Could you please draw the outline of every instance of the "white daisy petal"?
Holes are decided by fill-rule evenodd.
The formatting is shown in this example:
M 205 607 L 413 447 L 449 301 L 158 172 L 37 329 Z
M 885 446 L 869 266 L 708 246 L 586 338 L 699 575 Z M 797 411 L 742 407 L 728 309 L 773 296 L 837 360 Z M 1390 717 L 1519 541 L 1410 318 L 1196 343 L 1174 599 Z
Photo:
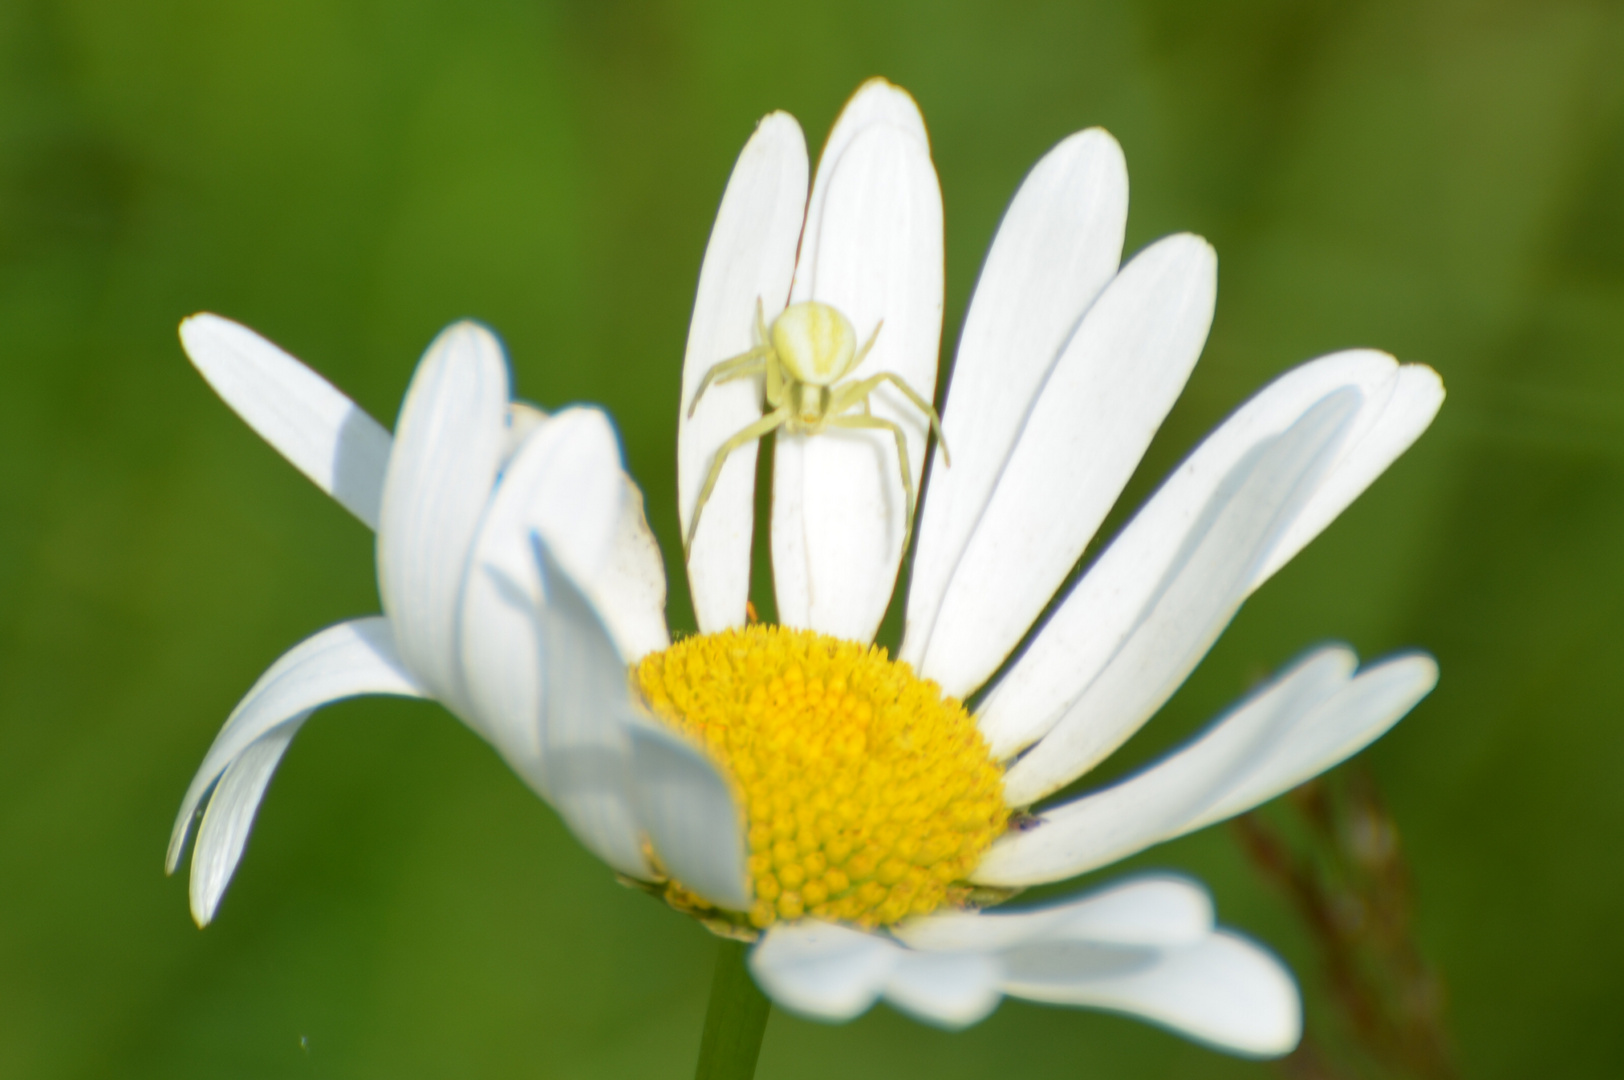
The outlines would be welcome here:
M 667 591 L 664 558 L 645 516 L 643 494 L 631 477 L 623 474 L 622 501 L 618 530 L 610 550 L 608 562 L 600 568 L 590 590 L 624 659 L 633 665 L 649 653 L 668 648 L 670 640 L 665 614 Z
M 822 193 L 827 193 L 829 175 L 850 142 L 874 125 L 882 124 L 898 129 L 928 148 L 928 139 L 922 115 L 910 94 L 882 77 L 874 77 L 865 81 L 844 104 L 828 135 L 820 157 L 812 200 L 814 211 Z
M 1218 931 L 1198 945 L 1162 950 L 1121 950 L 1114 964 L 1106 951 L 1083 945 L 1034 944 L 1000 954 L 1005 968 L 1004 993 L 1050 1003 L 1093 1007 L 1135 1015 L 1231 1052 L 1262 1057 L 1281 1055 L 1295 1047 L 1301 1036 L 1301 1000 L 1289 972 L 1268 952 L 1234 933 Z
M 1001 966 L 995 957 L 980 952 L 920 952 L 901 949 L 883 989 L 883 995 L 890 1004 L 919 1018 L 950 1029 L 962 1028 L 981 1021 L 996 1008 L 1003 996 L 1000 987 Z
M 977 688 L 1009 654 L 1065 579 L 1127 481 L 1197 361 L 1211 321 L 1216 291 L 1216 256 L 1199 237 L 1180 235 L 1161 240 L 1135 257 L 1104 290 L 1082 320 L 1036 400 L 977 525 L 955 567 L 928 642 L 921 645 L 920 671 L 956 697 Z
M 689 890 L 720 907 L 738 911 L 750 908 L 751 891 L 746 869 L 747 851 L 744 820 L 726 779 L 704 753 L 667 728 L 641 721 L 628 724 L 632 750 L 632 777 L 642 826 L 667 873 Z
M 1435 687 L 1439 673 L 1435 659 L 1421 653 L 1391 658 L 1362 671 L 1356 679 L 1308 716 L 1281 732 L 1277 741 L 1264 749 L 1243 779 L 1205 812 L 1179 829 L 1181 833 L 1204 827 L 1246 811 L 1298 785 L 1359 752 L 1397 723 Z
M 949 912 L 912 919 L 893 929 L 897 936 L 913 949 L 989 951 L 1044 941 L 1092 942 L 1097 944 L 1168 947 L 1197 944 L 1213 931 L 1214 915 L 1210 897 L 1203 887 L 1185 878 L 1168 875 L 1151 875 L 1117 883 L 1055 905 L 1021 912 Z
M 757 981 L 776 1003 L 801 1015 L 828 1021 L 846 1021 L 869 1009 L 880 996 L 903 950 L 881 936 L 810 918 L 791 923 L 778 922 L 769 927 L 749 956 L 749 965 Z
M 1325 357 L 1291 370 L 1255 396 L 1201 443 L 1105 550 L 982 705 L 981 724 L 998 756 L 1011 755 L 1040 737 L 1095 678 L 1121 644 L 1172 561 L 1193 518 L 1238 461 L 1262 439 L 1283 432 L 1313 404 L 1340 386 L 1356 386 L 1366 400 L 1332 465 L 1301 512 L 1254 575 L 1253 590 L 1281 563 L 1280 552 L 1300 548 L 1416 436 L 1437 407 L 1442 391 L 1429 368 L 1398 365 L 1389 355 L 1358 349 Z
M 1011 805 L 1027 805 L 1076 778 L 1116 748 L 1167 700 L 1211 645 L 1246 597 L 1255 573 L 1331 461 L 1363 398 L 1358 389 L 1344 388 L 1327 395 L 1281 435 L 1261 441 L 1230 472 L 1204 507 L 1198 509 L 1176 556 L 1115 655 L 1047 735 L 1005 774 L 1005 794 Z
M 307 711 L 268 731 L 235 758 L 220 777 L 201 821 L 193 856 L 189 886 L 190 904 L 194 919 L 201 928 L 211 922 L 242 854 L 265 789 L 290 742 L 309 716 Z
M 1363 350 L 1337 354 L 1304 367 L 1314 371 L 1314 378 L 1322 379 L 1344 364 L 1351 374 L 1368 372 L 1360 383 L 1375 383 L 1378 368 L 1383 373 L 1380 399 L 1375 385 L 1364 390 L 1371 403 L 1352 430 L 1342 452 L 1255 579 L 1253 588 L 1263 583 L 1313 539 L 1425 432 L 1441 406 L 1445 395 L 1441 379 L 1431 368 L 1417 364 L 1400 365 L 1388 355 Z M 1292 378 L 1290 372 L 1278 382 Z
M 533 434 L 544 426 L 549 417 L 545 411 L 530 403 L 518 400 L 508 402 L 502 451 L 500 457 L 504 470 Z
M 180 338 L 189 358 L 213 389 L 260 435 L 312 481 L 372 529 L 378 526 L 384 479 L 391 451 L 391 435 L 374 419 L 321 376 L 261 336 L 230 320 L 204 312 L 181 322 Z
M 1237 790 L 1257 768 L 1263 751 L 1295 724 L 1311 717 L 1349 685 L 1357 661 L 1350 649 L 1335 647 L 1318 651 L 1242 703 L 1193 743 L 1127 780 L 1040 814 L 1034 826 L 1007 834 L 993 844 L 975 870 L 974 879 L 985 884 L 1024 885 L 1064 879 L 1110 863 L 1186 831 L 1229 792 Z
M 627 727 L 631 709 L 626 668 L 596 610 L 549 549 L 545 539 L 535 537 L 535 552 L 546 601 L 536 609 L 541 628 L 545 703 L 539 720 L 540 751 L 546 796 L 580 841 L 611 867 L 630 876 L 646 879 L 653 875 L 643 853 L 631 767 L 631 745 Z
M 540 792 L 546 790 L 537 717 L 541 708 L 544 675 L 535 609 L 543 600 L 531 536 L 539 531 L 568 573 L 578 580 L 592 581 L 600 577 L 611 553 L 626 495 L 616 434 L 601 410 L 573 407 L 541 422 L 508 465 L 484 515 L 463 593 L 460 642 L 468 716 L 518 773 Z
M 943 276 L 941 193 L 921 131 L 879 118 L 848 134 L 857 121 L 841 118 L 821 162 L 796 271 L 791 301 L 817 300 L 841 310 L 864 340 L 884 323 L 870 353 L 849 377 L 863 380 L 883 371 L 898 375 L 925 400 L 933 398 L 941 327 Z M 888 432 L 829 429 L 814 436 L 779 436 L 775 445 L 772 544 L 779 621 L 860 642 L 872 638 L 892 593 L 907 523 L 895 441 Z M 874 416 L 897 423 L 905 433 L 911 480 L 917 492 L 929 424 L 893 386 L 878 387 L 868 400 Z M 895 108 L 912 101 L 895 89 L 882 87 L 859 96 L 882 95 Z
M 237 759 L 269 732 L 299 719 L 318 707 L 351 697 L 374 694 L 416 697 L 428 696 L 399 657 L 388 620 L 372 616 L 329 627 L 298 644 L 268 669 L 231 713 L 205 757 L 184 798 L 174 826 L 166 858 L 166 870 L 171 873 L 177 868 L 195 812 L 214 782 Z
M 691 418 L 688 414 L 701 381 L 714 365 L 756 346 L 755 323 L 758 302 L 769 322 L 786 304 L 805 213 L 808 166 L 804 140 L 795 119 L 775 112 L 762 120 L 734 168 L 707 246 L 685 354 L 678 438 L 678 504 L 681 527 L 686 538 L 699 494 L 721 445 L 761 415 L 760 379 L 745 379 L 710 387 Z M 750 576 L 750 550 L 753 531 L 756 443 L 750 442 L 730 454 L 701 517 L 687 566 L 699 630 L 710 633 L 744 623 Z
M 1204 890 L 1185 879 L 1162 876 L 1132 880 L 1048 909 L 1006 915 L 963 913 L 915 919 L 895 929 L 904 942 L 813 919 L 770 927 L 751 957 L 752 970 L 769 994 L 783 1006 L 818 1019 L 843 1021 L 862 1013 L 880 997 L 921 1018 L 953 1028 L 973 1023 L 991 1012 L 1002 994 L 1132 1013 L 1245 1053 L 1274 1053 L 1299 1020 L 1295 986 L 1273 958 L 1236 936 L 1213 929 L 1211 902 Z M 1240 1001 L 1237 1009 L 1216 1000 L 1230 980 Z M 1256 1011 L 1247 1025 L 1238 1014 Z
M 955 566 L 983 512 L 1035 399 L 1079 320 L 1118 269 L 1127 214 L 1128 182 L 1121 148 L 1109 134 L 1097 128 L 1071 135 L 1047 154 L 1025 179 L 998 229 L 966 316 L 942 418 L 953 465 L 943 468 L 939 455 L 933 457 L 919 528 L 920 539 L 909 583 L 906 631 L 899 657 L 917 666 Z
M 506 432 L 508 374 L 501 348 L 491 333 L 472 323 L 458 323 L 441 333 L 423 357 L 403 403 L 384 491 L 377 547 L 378 578 L 383 604 L 395 626 L 399 648 L 414 672 L 445 702 L 458 709 L 464 693 L 458 678 L 457 630 L 460 594 L 472 546 L 500 464 Z

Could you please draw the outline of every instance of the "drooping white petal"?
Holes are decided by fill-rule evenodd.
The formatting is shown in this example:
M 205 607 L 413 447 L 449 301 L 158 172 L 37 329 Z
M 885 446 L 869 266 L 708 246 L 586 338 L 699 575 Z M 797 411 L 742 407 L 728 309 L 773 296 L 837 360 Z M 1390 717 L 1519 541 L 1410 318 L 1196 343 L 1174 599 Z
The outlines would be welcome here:
M 1039 738 L 1089 685 L 1119 647 L 1175 557 L 1193 519 L 1231 469 L 1259 440 L 1286 430 L 1311 405 L 1340 386 L 1357 386 L 1366 401 L 1314 494 L 1252 578 L 1253 590 L 1281 563 L 1281 552 L 1298 549 L 1418 436 L 1440 403 L 1442 390 L 1430 368 L 1399 365 L 1386 354 L 1359 350 L 1331 355 L 1295 368 L 1262 390 L 1202 442 L 1100 556 L 980 708 L 981 725 L 996 755 L 1009 756 Z
M 1064 902 L 1032 910 L 1013 912 L 948 912 L 912 919 L 894 928 L 897 936 L 913 949 L 996 951 L 1035 942 L 1089 942 L 1108 945 L 1171 947 L 1198 943 L 1214 930 L 1214 912 L 1207 890 L 1189 879 L 1168 875 L 1150 875 L 1117 883 Z
M 607 562 L 602 566 L 589 591 L 604 618 L 623 658 L 632 665 L 648 654 L 669 647 L 670 639 L 665 614 L 667 592 L 664 559 L 646 518 L 643 493 L 629 475 L 623 475 L 623 502 L 617 531 Z
M 630 876 L 647 879 L 653 874 L 642 852 L 639 817 L 631 764 L 631 740 L 627 729 L 632 715 L 626 669 L 604 624 L 583 592 L 538 534 L 534 546 L 546 601 L 535 609 L 542 631 L 544 706 L 539 717 L 540 754 L 545 795 L 580 841 L 611 867 Z
M 1435 687 L 1438 677 L 1438 665 L 1429 655 L 1413 653 L 1387 659 L 1362 671 L 1356 679 L 1308 717 L 1289 727 L 1268 748 L 1268 753 L 1233 788 L 1181 831 L 1191 831 L 1242 813 L 1290 789 L 1359 752 L 1397 723 Z
M 1228 474 L 1189 527 L 1180 548 L 1114 656 L 1046 736 L 1005 774 L 1005 794 L 1011 805 L 1027 805 L 1076 778 L 1116 748 L 1167 700 L 1204 654 L 1243 602 L 1259 565 L 1312 492 L 1358 411 L 1363 397 L 1356 388 L 1344 388 L 1327 395 L 1282 434 L 1259 442 Z
M 1216 294 L 1216 255 L 1201 238 L 1179 234 L 1154 244 L 1127 264 L 1086 313 L 1043 386 L 953 572 L 928 641 L 920 644 L 920 671 L 957 697 L 973 691 L 1003 662 L 1068 575 L 1129 478 L 1195 365 L 1210 326 Z
M 658 723 L 636 722 L 628 725 L 632 749 L 632 775 L 640 822 L 665 870 L 686 888 L 719 907 L 746 911 L 751 903 L 744 821 L 725 777 L 703 752 Z
M 178 865 L 195 812 L 212 785 L 239 758 L 266 735 L 285 725 L 295 725 L 316 708 L 351 697 L 371 694 L 418 697 L 428 694 L 399 656 L 387 618 L 371 616 L 327 628 L 295 646 L 266 671 L 228 717 L 188 789 L 176 820 L 166 858 L 166 870 L 172 873 Z
M 1357 662 L 1352 652 L 1342 646 L 1319 650 L 1246 700 L 1190 745 L 1131 778 L 1040 814 L 1032 827 L 1000 837 L 975 868 L 975 880 L 989 884 L 1026 885 L 1067 878 L 1116 861 L 1146 847 L 1191 830 L 1207 811 L 1261 766 L 1269 748 L 1295 724 L 1307 720 L 1349 686 Z
M 748 958 L 751 971 L 764 990 L 780 1005 L 804 1016 L 830 1021 L 844 1021 L 863 1013 L 876 1002 L 902 951 L 897 945 L 877 935 L 812 918 L 790 923 L 779 922 L 770 926 Z
M 843 311 L 864 340 L 884 323 L 869 355 L 848 378 L 863 379 L 888 371 L 900 377 L 926 401 L 933 398 L 941 327 L 943 276 L 941 195 L 915 106 L 903 91 L 879 82 L 867 84 L 833 130 L 814 187 L 791 295 L 792 301 L 817 300 Z M 813 436 L 779 436 L 775 445 L 771 545 L 780 622 L 858 641 L 872 638 L 893 590 L 907 523 L 895 441 L 889 432 L 830 429 Z M 897 423 L 905 434 L 911 480 L 917 492 L 929 421 L 892 386 L 881 386 L 868 398 L 874 416 Z
M 952 467 L 934 455 L 928 471 L 930 497 L 919 516 L 919 543 L 908 588 L 906 624 L 900 658 L 917 666 L 955 567 L 984 510 L 1037 395 L 1082 316 L 1118 269 L 1127 214 L 1128 180 L 1121 148 L 1107 132 L 1096 128 L 1071 135 L 1048 153 L 1024 180 L 998 229 L 968 309 L 942 417 Z
M 215 315 L 202 312 L 182 322 L 179 335 L 187 355 L 212 388 L 261 436 L 310 479 L 369 527 L 377 529 L 385 474 L 391 451 L 391 436 L 381 425 L 330 383 L 283 350 L 247 328 Z
M 531 537 L 539 532 L 574 579 L 590 582 L 600 578 L 612 555 L 625 500 L 625 482 L 616 435 L 606 416 L 598 409 L 573 407 L 541 422 L 506 467 L 481 523 L 462 600 L 460 644 L 469 719 L 530 785 L 545 794 L 538 720 L 543 703 L 544 670 L 536 608 L 544 601 Z
M 263 734 L 230 763 L 216 785 L 200 823 L 194 851 L 189 886 L 190 907 L 195 921 L 201 927 L 211 922 L 239 861 L 265 790 L 288 745 L 310 714 L 302 713 Z
M 1301 1037 L 1301 1002 L 1293 978 L 1278 960 L 1258 946 L 1231 932 L 1218 931 L 1197 945 L 1161 950 L 1122 950 L 1114 964 L 1107 952 L 1081 945 L 1032 944 L 1000 954 L 1005 970 L 1002 988 L 1006 994 L 1050 1003 L 1094 1007 L 1138 1016 L 1231 1052 L 1262 1057 L 1281 1055 L 1293 1049 Z
M 769 928 L 750 956 L 750 967 L 765 991 L 782 1007 L 815 1019 L 843 1022 L 863 1013 L 881 998 L 923 1020 L 950 1028 L 962 1028 L 987 1016 L 1001 1000 L 999 963 L 993 954 L 974 951 L 913 951 L 882 935 L 810 918 L 792 923 L 778 923 Z
M 399 649 L 413 670 L 441 700 L 459 712 L 464 695 L 460 684 L 457 627 L 462 587 L 474 541 L 499 468 L 506 434 L 509 377 L 500 345 L 488 331 L 472 323 L 458 323 L 443 331 L 429 348 L 415 374 L 402 407 L 384 491 L 377 547 L 377 566 L 382 602 L 394 625 Z
M 921 1019 L 949 1029 L 960 1029 L 982 1020 L 996 1008 L 1003 996 L 1000 987 L 1001 966 L 995 956 L 979 952 L 920 952 L 899 948 L 899 954 L 885 983 L 883 994 L 888 1003 Z
M 713 366 L 756 346 L 755 322 L 758 302 L 768 322 L 786 305 L 805 213 L 808 166 L 804 140 L 794 118 L 775 112 L 762 120 L 734 168 L 707 246 L 685 354 L 678 434 L 678 503 L 680 523 L 686 538 L 701 488 L 723 443 L 761 415 L 761 383 L 757 377 L 710 387 L 691 419 L 688 413 L 702 379 Z M 710 633 L 744 623 L 749 584 L 757 445 L 752 442 L 731 453 L 702 515 L 687 565 L 699 630 Z
M 1271 955 L 1232 933 L 1214 929 L 1210 899 L 1201 887 L 1185 879 L 1161 876 L 1132 880 L 1044 910 L 1007 914 L 956 913 L 913 920 L 896 928 L 898 939 L 814 920 L 772 926 L 751 956 L 751 967 L 766 991 L 782 1006 L 814 1018 L 839 1021 L 856 1016 L 881 998 L 923 1019 L 952 1028 L 972 1023 L 990 1013 L 1003 993 L 1056 1003 L 1091 1006 L 1136 1015 L 1239 1053 L 1266 1055 L 1288 1051 L 1300 1032 L 1300 1004 L 1291 977 Z

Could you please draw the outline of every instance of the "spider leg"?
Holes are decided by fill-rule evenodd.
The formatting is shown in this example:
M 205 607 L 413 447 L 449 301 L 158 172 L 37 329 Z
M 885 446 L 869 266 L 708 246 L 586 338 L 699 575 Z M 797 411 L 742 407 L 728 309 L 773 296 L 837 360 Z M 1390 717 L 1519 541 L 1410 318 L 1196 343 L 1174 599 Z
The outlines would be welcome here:
M 687 416 L 692 418 L 702 397 L 708 388 L 715 382 L 725 382 L 751 374 L 764 364 L 765 346 L 758 345 L 742 354 L 719 362 L 710 368 L 703 378 L 690 404 Z
M 901 550 L 906 553 L 910 542 L 916 506 L 916 494 L 913 483 L 905 433 L 899 425 L 892 421 L 870 415 L 829 416 L 824 422 L 825 427 L 865 430 L 886 430 L 892 433 L 896 444 L 900 474 L 906 498 L 905 531 Z
M 712 385 L 720 385 L 761 373 L 767 365 L 767 359 L 764 355 L 752 359 L 738 368 L 727 373 L 717 375 L 712 381 Z
M 853 360 L 850 370 L 854 370 L 859 365 L 873 347 L 884 322 L 883 317 L 876 325 L 869 337 L 857 351 Z
M 750 442 L 756 441 L 784 424 L 789 416 L 788 409 L 780 408 L 751 423 L 731 437 L 718 448 L 705 482 L 699 494 L 684 542 L 685 561 L 689 554 L 701 515 L 717 483 L 723 466 L 727 458 L 733 451 Z
M 769 350 L 765 357 L 765 368 L 764 393 L 768 407 L 776 409 L 784 404 L 784 386 L 785 380 L 781 362 L 775 351 Z
M 831 412 L 842 412 L 860 402 L 866 405 L 869 396 L 880 384 L 888 382 L 895 386 L 928 420 L 932 431 L 936 436 L 946 466 L 951 467 L 950 456 L 938 413 L 933 406 L 914 390 L 904 379 L 892 372 L 882 372 L 868 378 L 837 388 L 829 407 Z

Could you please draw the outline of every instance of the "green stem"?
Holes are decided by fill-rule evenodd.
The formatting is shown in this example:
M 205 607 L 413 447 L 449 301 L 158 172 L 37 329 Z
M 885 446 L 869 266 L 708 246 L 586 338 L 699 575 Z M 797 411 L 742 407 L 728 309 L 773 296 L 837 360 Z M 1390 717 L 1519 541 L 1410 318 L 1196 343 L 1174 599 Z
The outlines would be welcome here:
M 750 1080 L 754 1075 L 771 1004 L 751 977 L 746 964 L 749 946 L 740 941 L 720 940 L 710 998 L 695 1077 L 699 1080 Z

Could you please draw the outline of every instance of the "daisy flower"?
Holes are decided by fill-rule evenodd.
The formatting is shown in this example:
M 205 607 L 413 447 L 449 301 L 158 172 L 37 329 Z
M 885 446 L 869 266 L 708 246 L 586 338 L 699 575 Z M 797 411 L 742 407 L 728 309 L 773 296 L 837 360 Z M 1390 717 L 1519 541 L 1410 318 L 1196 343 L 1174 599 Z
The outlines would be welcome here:
M 275 663 L 228 719 L 183 802 L 168 856 L 173 871 L 201 806 L 190 894 L 199 923 L 213 918 L 271 774 L 297 728 L 322 704 L 363 693 L 434 697 L 471 727 L 619 874 L 725 935 L 754 942 L 749 968 L 774 1001 L 813 1018 L 849 1019 L 881 1000 L 945 1027 L 976 1022 L 1005 995 L 1130 1013 L 1238 1054 L 1284 1054 L 1300 1036 L 1301 1006 L 1291 975 L 1266 949 L 1216 925 L 1208 893 L 1182 876 L 1145 875 L 1027 911 L 988 910 L 1026 886 L 1068 879 L 1256 806 L 1353 754 L 1398 722 L 1436 683 L 1430 657 L 1404 654 L 1361 669 L 1347 646 L 1318 647 L 1254 692 L 1188 745 L 1139 773 L 1068 800 L 1045 803 L 1116 750 L 1170 698 L 1245 600 L 1375 479 L 1428 426 L 1444 395 L 1433 371 L 1364 349 L 1318 358 L 1276 379 L 1207 436 L 1067 589 L 1065 585 L 1193 369 L 1213 316 L 1217 262 L 1204 240 L 1173 235 L 1121 263 L 1128 185 L 1120 147 L 1098 128 L 1062 140 L 1027 176 L 1000 226 L 971 302 L 940 421 L 953 463 L 928 455 L 929 418 L 897 383 L 930 397 L 936 378 L 943 295 L 942 203 L 924 126 L 909 95 L 875 79 L 847 104 L 812 175 L 799 126 L 784 113 L 764 118 L 733 169 L 704 259 L 682 376 L 677 489 L 698 633 L 672 643 L 664 621 L 664 569 L 606 416 L 582 407 L 549 416 L 511 399 L 501 347 L 471 323 L 446 330 L 418 366 L 392 437 L 326 381 L 249 330 L 207 314 L 182 325 L 186 352 L 225 401 L 308 476 L 376 532 L 382 615 L 337 625 L 310 638 Z M 779 625 L 748 619 L 756 442 L 739 436 L 763 422 L 763 380 L 705 381 L 720 362 L 771 347 L 779 313 L 810 303 L 873 343 L 852 377 L 890 376 L 846 405 L 883 426 L 781 429 L 775 434 L 770 539 Z M 910 534 L 909 495 L 923 489 L 899 656 L 873 646 Z

